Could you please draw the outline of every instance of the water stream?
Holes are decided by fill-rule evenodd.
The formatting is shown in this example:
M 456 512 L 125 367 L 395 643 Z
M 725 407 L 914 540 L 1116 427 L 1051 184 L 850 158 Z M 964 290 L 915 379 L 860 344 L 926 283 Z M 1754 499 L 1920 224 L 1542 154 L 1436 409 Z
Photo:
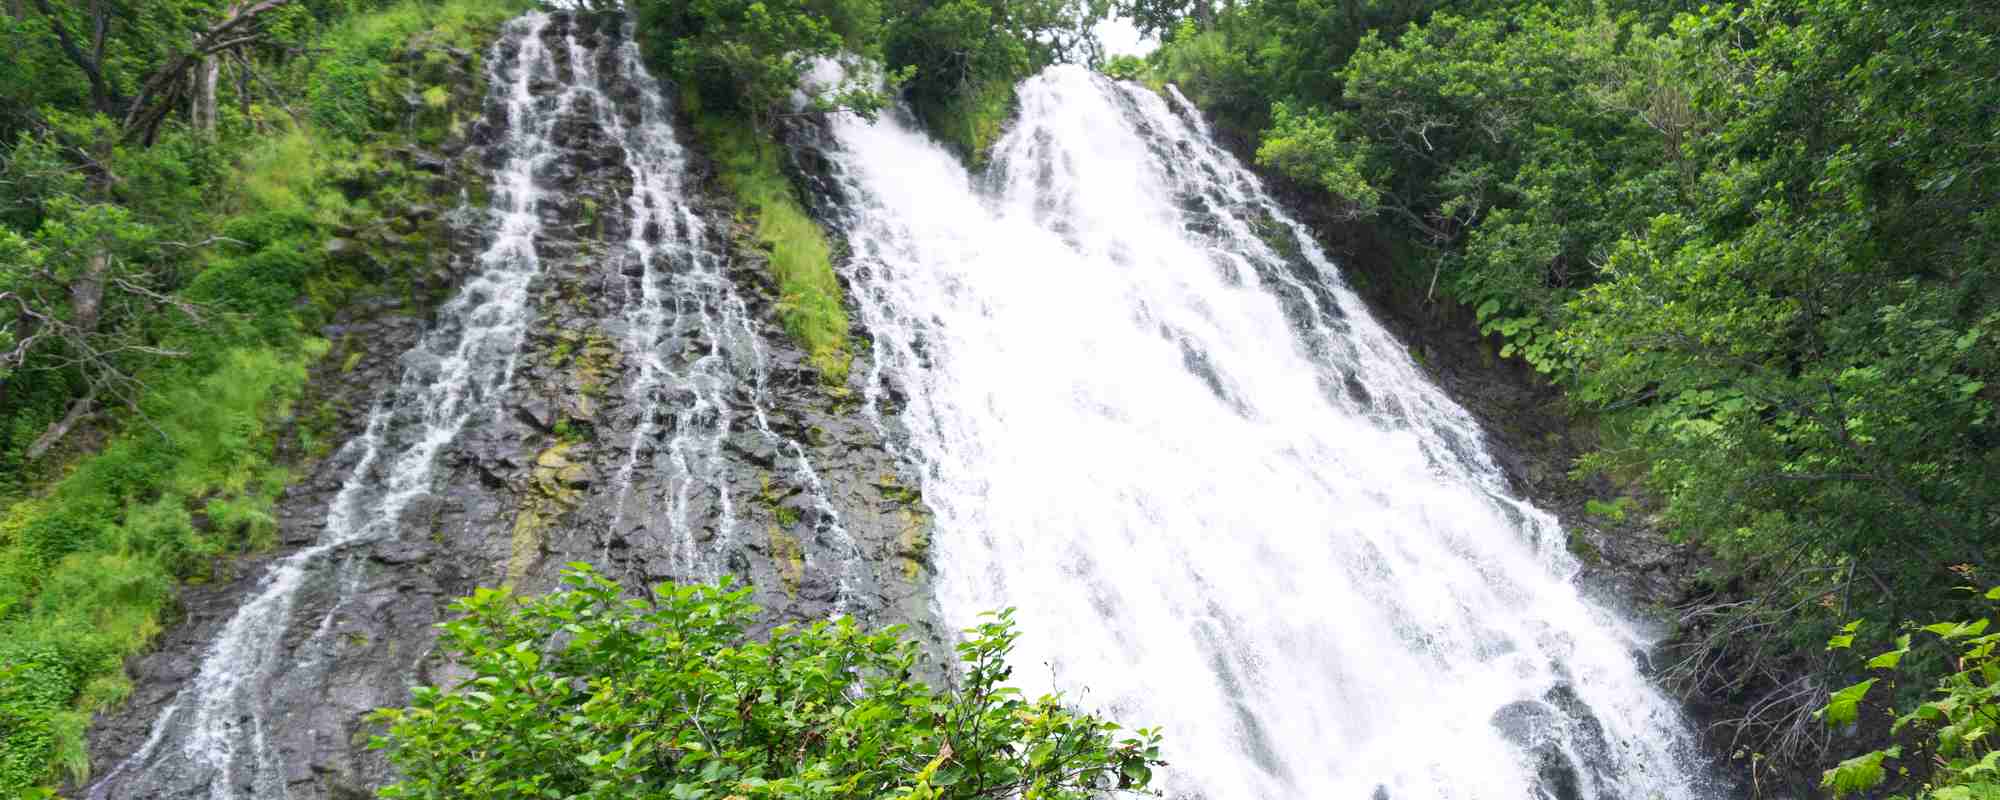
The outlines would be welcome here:
M 1705 794 L 1679 710 L 1643 678 L 1634 654 L 1645 642 L 1623 622 L 1579 598 L 1562 530 L 1549 515 L 1509 495 L 1472 418 L 1435 387 L 1343 284 L 1336 268 L 1243 167 L 1213 142 L 1186 101 L 1062 66 L 1023 84 L 1020 116 L 977 177 L 895 113 L 871 125 L 851 116 L 834 122 L 836 172 L 853 258 L 846 267 L 879 364 L 867 397 L 908 396 L 901 413 L 936 521 L 940 605 L 949 622 L 969 625 L 980 610 L 1014 605 L 1023 628 L 1016 673 L 1029 689 L 1060 688 L 1131 723 L 1163 726 L 1169 741 L 1169 796 L 1212 798 L 1695 798 Z

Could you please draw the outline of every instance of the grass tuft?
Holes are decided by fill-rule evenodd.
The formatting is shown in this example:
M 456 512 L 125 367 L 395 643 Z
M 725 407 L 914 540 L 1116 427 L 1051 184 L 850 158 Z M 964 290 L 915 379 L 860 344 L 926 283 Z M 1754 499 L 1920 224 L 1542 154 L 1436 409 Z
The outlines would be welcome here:
M 849 321 L 843 303 L 843 293 L 832 265 L 832 251 L 823 229 L 806 212 L 794 195 L 792 184 L 782 171 L 778 145 L 743 121 L 710 114 L 696 114 L 696 131 L 717 163 L 724 185 L 739 200 L 740 216 L 753 224 L 757 247 L 768 252 L 770 266 L 779 288 L 778 316 L 787 333 L 803 345 L 824 382 L 837 386 L 845 383 L 850 363 L 848 335 Z

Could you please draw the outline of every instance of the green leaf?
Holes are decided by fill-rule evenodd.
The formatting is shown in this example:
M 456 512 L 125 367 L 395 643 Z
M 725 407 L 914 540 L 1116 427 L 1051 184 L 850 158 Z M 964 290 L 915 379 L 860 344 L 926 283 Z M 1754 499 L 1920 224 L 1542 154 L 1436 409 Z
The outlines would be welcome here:
M 1977 635 L 1985 631 L 1990 621 L 1982 618 L 1974 621 L 1957 623 L 1946 622 L 1925 626 L 1922 630 L 1937 634 L 1946 640 L 1950 640 Z
M 1907 633 L 1898 638 L 1897 649 L 1885 652 L 1874 657 L 1867 662 L 1867 667 L 1872 668 L 1893 669 L 1897 667 L 1902 657 L 1909 651 L 1911 638 Z
M 1900 747 L 1892 747 L 1885 750 L 1879 750 L 1845 760 L 1823 773 L 1822 786 L 1831 790 L 1836 798 L 1855 792 L 1873 788 L 1881 784 L 1887 776 L 1882 764 L 1885 759 L 1900 757 Z
M 1854 722 L 1858 714 L 1858 703 L 1878 680 L 1871 678 L 1832 693 L 1827 705 L 1818 712 L 1829 725 L 1845 725 Z

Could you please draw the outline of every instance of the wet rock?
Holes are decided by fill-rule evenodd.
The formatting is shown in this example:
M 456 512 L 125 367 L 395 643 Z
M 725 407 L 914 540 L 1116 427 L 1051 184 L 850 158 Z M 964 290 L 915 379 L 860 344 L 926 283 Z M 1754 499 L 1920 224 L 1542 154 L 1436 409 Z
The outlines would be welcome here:
M 560 151 L 543 170 L 546 228 L 536 243 L 543 272 L 529 288 L 533 315 L 505 395 L 487 398 L 439 455 L 435 475 L 381 538 L 333 552 L 328 571 L 304 582 L 282 637 L 279 673 L 269 678 L 264 722 L 293 800 L 367 796 L 391 775 L 382 755 L 365 749 L 367 710 L 406 702 L 410 685 L 464 677 L 436 652 L 436 628 L 452 598 L 506 582 L 527 593 L 553 589 L 565 562 L 588 561 L 633 587 L 728 572 L 752 586 L 772 621 L 823 618 L 839 609 L 879 622 L 911 623 L 941 655 L 949 632 L 929 619 L 928 516 L 878 430 L 851 401 L 861 386 L 827 387 L 776 319 L 776 286 L 748 244 L 714 232 L 699 259 L 662 260 L 651 271 L 624 250 L 633 230 L 664 244 L 688 240 L 690 229 L 731 232 L 734 210 L 713 190 L 714 171 L 693 151 L 686 181 L 693 227 L 685 220 L 627 219 L 636 171 L 596 114 L 602 110 L 634 124 L 635 82 L 613 77 L 605 87 L 620 109 L 580 105 L 557 122 Z M 216 581 L 180 591 L 183 620 L 161 635 L 159 650 L 137 661 L 133 699 L 92 729 L 92 754 L 101 776 L 144 743 L 157 716 L 198 671 L 208 647 L 275 560 L 320 540 L 329 510 L 363 455 L 340 447 L 330 454 L 297 454 L 301 478 L 278 504 L 280 551 L 218 566 Z M 426 331 L 452 333 L 462 320 L 425 320 L 429 306 L 387 298 L 356 303 L 322 333 L 338 350 L 316 367 L 300 406 L 334 408 L 324 439 L 346 442 L 368 425 L 370 407 L 403 391 L 403 375 L 436 371 L 438 358 L 406 355 Z M 327 253 L 345 258 L 380 253 L 407 258 L 423 291 L 442 296 L 478 272 L 486 215 L 446 213 L 419 203 L 390 219 L 344 233 Z M 399 156 L 415 169 L 433 174 L 447 198 L 505 159 L 505 107 L 489 100 L 461 141 L 407 148 Z M 637 314 L 649 282 L 670 295 L 676 320 L 651 341 L 635 341 Z M 109 797 L 206 797 L 206 788 L 121 783 Z M 536 80 L 535 93 L 549 98 L 579 70 L 616 66 L 602 56 Z M 711 264 L 737 295 L 725 300 L 688 273 L 699 264 Z M 617 42 L 618 26 L 586 21 L 574 25 L 586 41 Z M 391 448 L 417 443 L 424 427 L 404 420 L 390 427 Z M 703 374 L 703 379 L 640 384 L 650 358 L 671 375 Z M 543 37 L 560 45 L 571 24 L 559 14 Z M 375 514 L 381 498 L 363 491 L 352 511 Z M 393 466 L 376 461 L 366 475 L 377 487 Z M 728 328 L 704 322 L 725 312 L 742 315 Z M 820 174 L 829 164 L 808 158 L 800 169 Z M 431 259 L 434 246 L 449 242 L 449 256 Z
M 1508 741 L 1524 748 L 1532 748 L 1551 736 L 1555 728 L 1555 713 L 1549 706 L 1533 700 L 1523 700 L 1507 704 L 1494 713 L 1489 723 Z
M 391 566 L 403 566 L 429 560 L 433 556 L 434 548 L 428 543 L 403 540 L 381 543 L 373 550 L 372 557 L 376 562 Z

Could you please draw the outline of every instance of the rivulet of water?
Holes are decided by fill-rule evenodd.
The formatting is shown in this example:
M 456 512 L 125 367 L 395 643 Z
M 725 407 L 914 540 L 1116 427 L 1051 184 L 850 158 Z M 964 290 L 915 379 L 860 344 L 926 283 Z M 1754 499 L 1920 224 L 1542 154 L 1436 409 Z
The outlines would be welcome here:
M 105 775 L 89 792 L 92 798 L 210 798 L 220 800 L 287 798 L 287 765 L 266 739 L 271 725 L 284 724 L 266 714 L 274 674 L 299 665 L 284 663 L 279 641 L 290 627 L 297 595 L 310 580 L 345 581 L 356 547 L 397 535 L 400 515 L 411 503 L 433 491 L 438 454 L 476 413 L 493 411 L 510 384 L 530 314 L 528 284 L 542 270 L 535 239 L 541 230 L 544 193 L 534 177 L 557 153 L 549 138 L 556 121 L 579 96 L 577 82 L 560 82 L 557 64 L 541 38 L 550 18 L 533 13 L 509 24 L 489 59 L 492 85 L 506 108 L 502 166 L 494 176 L 491 244 L 479 258 L 479 271 L 437 312 L 438 326 L 404 357 L 401 383 L 376 403 L 363 433 L 346 445 L 356 457 L 355 467 L 331 505 L 319 541 L 273 563 L 205 653 L 198 674 L 160 716 L 145 746 Z M 576 76 L 588 79 L 589 62 L 570 65 Z M 561 87 L 551 94 L 534 90 L 543 81 Z
M 697 209 L 688 179 L 686 154 L 676 138 L 666 91 L 648 72 L 630 23 L 608 62 L 635 91 L 615 98 L 598 83 L 597 123 L 620 148 L 633 182 L 624 206 L 629 234 L 622 251 L 629 277 L 621 351 L 638 366 L 629 379 L 627 398 L 640 414 L 611 485 L 615 500 L 612 527 L 657 526 L 667 529 L 672 561 L 689 577 L 715 578 L 728 570 L 723 558 L 739 537 L 741 497 L 731 496 L 732 471 L 744 469 L 724 451 L 733 430 L 747 426 L 755 431 L 785 467 L 777 473 L 805 495 L 816 512 L 809 522 L 843 564 L 806 563 L 807 569 L 834 571 L 841 599 L 853 595 L 852 581 L 864 572 L 855 562 L 860 557 L 803 446 L 775 429 L 771 420 L 770 360 L 753 313 L 727 272 L 727 243 Z M 819 547 L 801 556 L 812 562 Z
M 1344 285 L 1333 264 L 1237 161 L 1216 145 L 1185 100 L 1060 66 L 1022 84 L 1020 114 L 977 177 L 898 115 L 833 121 L 835 180 L 852 258 L 845 268 L 878 366 L 866 397 L 906 396 L 900 412 L 926 500 L 935 512 L 939 602 L 948 621 L 968 625 L 980 609 L 1018 607 L 1017 677 L 1030 689 L 1065 688 L 1075 701 L 1166 730 L 1169 795 L 1193 798 L 1695 798 L 1707 795 L 1682 714 L 1643 677 L 1634 654 L 1645 643 L 1628 625 L 1579 597 L 1561 529 L 1551 516 L 1510 495 L 1473 419 L 1433 385 Z

